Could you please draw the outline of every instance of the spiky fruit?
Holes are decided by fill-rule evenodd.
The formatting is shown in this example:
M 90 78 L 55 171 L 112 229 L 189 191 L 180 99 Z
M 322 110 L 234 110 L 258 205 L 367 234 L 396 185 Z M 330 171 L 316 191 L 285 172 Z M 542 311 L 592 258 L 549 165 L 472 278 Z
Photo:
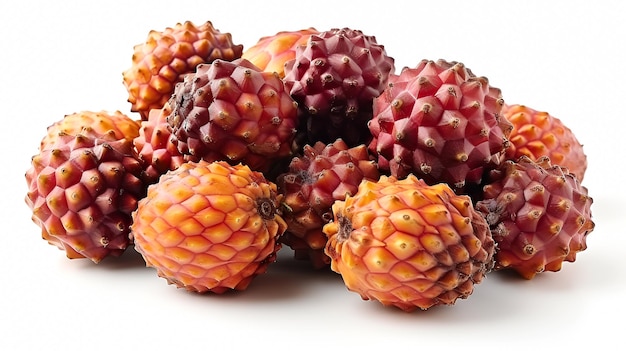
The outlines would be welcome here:
M 328 238 L 326 252 L 332 258 L 331 269 L 341 275 L 348 289 L 361 295 L 364 300 L 375 300 L 386 306 L 394 306 L 406 311 L 428 308 L 439 305 L 453 305 L 459 298 L 463 299 L 472 294 L 476 284 L 480 283 L 492 267 L 495 247 L 485 220 L 473 207 L 471 200 L 467 195 L 456 195 L 446 183 L 429 185 L 412 174 L 401 180 L 383 175 L 378 182 L 364 180 L 360 185 L 357 193 L 333 204 L 334 221 L 322 227 Z
M 280 31 L 273 35 L 267 36 L 260 38 L 256 44 L 244 50 L 241 57 L 248 60 L 263 71 L 276 72 L 282 80 L 285 75 L 284 68 L 286 62 L 295 58 L 296 48 L 305 45 L 310 35 L 320 33 L 315 28 L 311 27 L 310 28 L 292 31 Z
M 507 160 L 498 171 L 492 171 L 492 180 L 484 188 L 483 200 L 476 202 L 476 209 L 486 218 L 498 248 L 495 258 L 495 269 L 512 269 L 527 279 L 532 279 L 539 273 L 546 271 L 559 271 L 564 261 L 575 262 L 577 253 L 586 249 L 586 236 L 593 231 L 595 225 L 591 217 L 592 198 L 588 194 L 587 189 L 578 182 L 577 178 L 558 165 L 552 165 L 548 157 L 541 157 L 535 162 L 525 156 L 521 156 L 517 161 Z
M 289 156 L 297 122 L 297 105 L 286 90 L 283 83 L 275 73 L 263 72 L 244 58 L 233 61 L 216 60 L 211 64 L 199 65 L 195 74 L 190 75 L 178 85 L 169 103 L 173 112 L 166 118 L 172 129 L 173 141 L 181 153 L 210 161 L 223 160 L 233 164 L 244 163 L 256 171 L 264 171 L 277 159 Z
M 214 27 L 210 20 L 199 26 L 189 21 L 167 28 L 162 31 L 150 30 L 145 42 L 135 45 L 131 66 L 122 73 L 124 85 L 128 92 L 128 100 L 131 104 L 131 111 L 139 113 L 142 120 L 146 120 L 151 109 L 159 109 L 167 102 L 174 90 L 176 83 L 181 82 L 185 74 L 192 73 L 200 63 L 209 63 L 216 59 L 233 60 L 241 57 L 243 45 L 234 44 L 231 33 L 222 33 Z
M 333 143 L 327 144 L 319 142 L 312 146 L 305 145 L 303 155 L 292 159 L 288 171 L 278 177 L 278 185 L 280 193 L 284 195 L 283 203 L 285 207 L 284 216 L 288 226 L 286 233 L 281 238 L 281 242 L 293 249 L 296 258 L 309 259 L 315 269 L 329 266 L 330 259 L 323 251 L 328 239 L 322 230 L 323 225 L 332 220 L 332 204 L 337 200 L 345 200 L 346 195 L 355 195 L 359 185 L 363 179 L 375 181 L 379 179 L 379 173 L 375 163 L 370 159 L 366 146 L 362 144 L 351 148 L 340 138 Z
M 515 160 L 524 155 L 535 161 L 544 156 L 548 156 L 553 164 L 567 168 L 569 172 L 575 174 L 579 181 L 583 180 L 587 167 L 587 159 L 582 146 L 571 129 L 564 124 L 562 120 L 544 111 L 539 111 L 524 105 L 515 104 L 511 105 L 505 104 L 502 110 L 502 116 L 512 123 L 513 127 L 509 139 L 511 144 L 505 153 L 508 159 Z
M 178 169 L 165 173 L 158 182 L 149 186 L 147 196 L 141 200 L 133 216 L 132 235 L 136 249 L 145 259 L 147 266 L 155 268 L 158 275 L 179 288 L 200 293 L 210 292 L 221 293 L 231 290 L 245 290 L 254 277 L 266 271 L 269 264 L 274 261 L 280 246 L 277 239 L 287 227 L 277 211 L 281 197 L 277 192 L 276 185 L 266 180 L 261 173 L 252 171 L 245 165 L 230 165 L 224 161 L 208 162 L 201 160 L 197 162 L 192 161 L 182 164 Z
M 150 111 L 147 120 L 141 122 L 138 136 L 133 139 L 133 143 L 138 153 L 139 157 L 143 160 L 146 176 L 149 183 L 155 183 L 161 175 L 168 171 L 177 169 L 182 163 L 193 160 L 197 161 L 189 155 L 183 155 L 172 141 L 167 117 L 171 112 L 171 108 L 167 102 L 162 109 L 154 109 Z
M 299 104 L 302 116 L 299 128 L 301 144 L 313 144 L 318 141 L 329 143 L 341 137 L 350 147 L 369 141 L 370 136 L 367 127 L 367 122 L 372 116 L 372 102 L 385 88 L 389 74 L 394 72 L 394 59 L 387 55 L 383 45 L 378 44 L 374 36 L 365 35 L 362 31 L 348 28 L 334 29 L 310 35 L 306 45 L 296 48 L 295 58 L 287 62 L 284 69 L 285 73 L 284 82 L 291 95 Z
M 138 200 L 144 196 L 146 187 L 143 177 L 143 167 L 129 140 L 123 139 L 112 141 L 97 139 L 82 135 L 59 134 L 56 138 L 56 142 L 33 157 L 31 166 L 25 174 L 28 190 L 25 200 L 32 212 L 32 219 L 41 229 L 43 239 L 65 251 L 68 258 L 87 258 L 97 263 L 108 256 L 118 256 L 125 251 L 131 243 L 129 236 L 132 212 L 136 209 Z
M 111 141 L 122 139 L 132 141 L 139 133 L 140 123 L 132 119 L 127 115 L 119 111 L 110 112 L 106 111 L 90 111 L 87 110 L 65 115 L 62 119 L 55 122 L 47 128 L 47 133 L 41 141 L 40 146 L 40 150 L 44 150 L 55 144 L 62 134 L 76 135 L 81 134 L 85 136 Z
M 368 126 L 374 138 L 369 145 L 371 151 L 378 155 L 377 160 L 380 169 L 398 178 L 403 178 L 412 173 L 430 184 L 445 182 L 457 191 L 462 190 L 466 185 L 480 183 L 483 173 L 498 166 L 504 158 L 511 126 L 500 114 L 503 102 L 500 89 L 490 86 L 487 78 L 476 76 L 460 62 L 422 60 L 413 68 L 405 67 L 399 75 L 390 78 L 390 83 L 383 93 L 374 100 L 374 116 Z

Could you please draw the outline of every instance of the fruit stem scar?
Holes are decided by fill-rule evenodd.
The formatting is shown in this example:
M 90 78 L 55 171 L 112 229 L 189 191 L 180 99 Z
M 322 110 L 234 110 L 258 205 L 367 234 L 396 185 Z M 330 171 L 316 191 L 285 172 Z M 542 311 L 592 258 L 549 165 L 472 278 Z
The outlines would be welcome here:
M 276 212 L 276 208 L 272 201 L 268 198 L 261 198 L 257 200 L 257 210 L 261 217 L 266 220 L 270 220 L 274 218 Z
M 337 221 L 338 221 L 339 226 L 338 230 L 337 237 L 338 242 L 342 242 L 348 239 L 353 229 L 351 221 L 346 217 L 344 216 L 338 215 Z

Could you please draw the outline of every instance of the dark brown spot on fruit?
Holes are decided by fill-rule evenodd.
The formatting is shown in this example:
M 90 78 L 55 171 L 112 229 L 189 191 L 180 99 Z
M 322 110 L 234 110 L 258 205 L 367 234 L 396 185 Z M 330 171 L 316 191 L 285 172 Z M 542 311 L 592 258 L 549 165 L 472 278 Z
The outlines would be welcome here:
M 273 202 L 268 198 L 261 198 L 257 200 L 257 211 L 262 218 L 266 220 L 270 220 L 274 218 L 276 212 L 276 208 Z
M 339 225 L 338 228 L 337 238 L 338 242 L 342 242 L 348 239 L 353 229 L 352 224 L 350 220 L 344 216 L 338 216 L 337 220 Z

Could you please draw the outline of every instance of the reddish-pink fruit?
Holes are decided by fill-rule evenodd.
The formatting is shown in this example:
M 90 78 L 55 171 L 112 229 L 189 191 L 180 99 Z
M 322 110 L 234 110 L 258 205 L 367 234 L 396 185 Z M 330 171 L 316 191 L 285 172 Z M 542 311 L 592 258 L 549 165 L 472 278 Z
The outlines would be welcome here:
M 549 158 L 541 157 L 536 163 L 526 156 L 522 156 L 516 161 L 507 160 L 499 170 L 491 172 L 491 180 L 484 187 L 483 199 L 476 203 L 477 210 L 483 214 L 490 226 L 493 237 L 497 244 L 498 249 L 495 257 L 496 269 L 512 269 L 528 280 L 542 272 L 549 271 L 559 271 L 564 261 L 574 262 L 577 254 L 587 248 L 586 241 L 587 235 L 593 231 L 595 225 L 592 219 L 591 209 L 592 200 L 586 188 L 579 183 L 576 177 L 560 166 L 551 164 Z
M 369 141 L 370 137 L 366 122 L 372 118 L 372 102 L 385 88 L 388 77 L 394 70 L 394 59 L 387 55 L 383 45 L 378 44 L 374 36 L 365 35 L 362 31 L 348 28 L 336 28 L 310 36 L 305 46 L 296 48 L 295 59 L 286 62 L 284 82 L 292 97 L 298 102 L 301 114 L 298 139 L 300 147 L 306 144 L 313 144 L 318 141 L 329 143 L 341 137 L 350 147 Z
M 293 158 L 286 173 L 281 174 L 278 178 L 277 183 L 280 191 L 284 196 L 283 204 L 285 208 L 283 218 L 287 221 L 288 228 L 285 234 L 281 237 L 281 241 L 294 250 L 296 258 L 309 259 L 314 268 L 322 268 L 328 266 L 331 259 L 324 253 L 327 237 L 322 231 L 323 225 L 331 221 L 333 216 L 331 207 L 336 200 L 345 200 L 346 196 L 355 194 L 361 181 L 365 179 L 374 181 L 379 179 L 379 173 L 375 163 L 370 159 L 366 146 L 362 145 L 350 148 L 341 138 L 333 143 L 327 144 L 319 142 L 312 146 L 305 144 L 303 156 Z
M 210 64 L 199 65 L 195 74 L 188 75 L 183 82 L 178 85 L 169 103 L 173 112 L 166 118 L 172 130 L 173 141 L 182 154 L 204 159 L 208 161 L 223 160 L 233 164 L 244 163 L 256 171 L 265 171 L 278 159 L 291 155 L 291 144 L 294 137 L 297 120 L 297 105 L 286 90 L 284 85 L 276 73 L 264 72 L 245 59 L 230 61 L 217 60 Z
M 170 170 L 175 170 L 183 163 L 194 159 L 190 156 L 181 154 L 172 140 L 171 133 L 167 118 L 171 112 L 170 106 L 167 102 L 162 109 L 154 109 L 149 112 L 148 119 L 141 122 L 138 136 L 132 140 L 139 156 L 143 161 L 147 178 L 150 183 L 155 183 L 161 175 Z
M 445 182 L 458 192 L 467 185 L 479 183 L 485 171 L 496 167 L 503 161 L 511 126 L 500 114 L 503 103 L 500 90 L 489 85 L 488 78 L 476 76 L 460 62 L 422 60 L 415 68 L 404 68 L 398 76 L 391 77 L 387 88 L 374 102 L 374 116 L 368 126 L 374 138 L 369 145 L 372 152 L 378 155 L 377 162 L 381 170 L 401 179 L 411 173 L 431 184 Z
M 145 195 L 146 186 L 143 176 L 143 167 L 132 146 L 132 142 L 125 139 L 110 141 L 91 138 L 80 134 L 74 135 L 60 134 L 53 145 L 43 150 L 32 158 L 31 166 L 25 174 L 28 190 L 25 200 L 32 212 L 32 219 L 41 229 L 43 239 L 65 251 L 68 258 L 87 258 L 97 263 L 108 256 L 119 256 L 131 243 L 129 236 L 131 221 L 131 213 L 136 209 L 138 200 Z

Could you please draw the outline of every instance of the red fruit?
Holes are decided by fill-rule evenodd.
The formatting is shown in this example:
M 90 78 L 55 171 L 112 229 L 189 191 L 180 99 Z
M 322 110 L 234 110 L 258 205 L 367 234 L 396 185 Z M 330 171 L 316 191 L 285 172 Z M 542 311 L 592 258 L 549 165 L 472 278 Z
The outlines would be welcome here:
M 411 173 L 431 184 L 445 182 L 458 192 L 467 185 L 480 183 L 483 173 L 498 166 L 503 160 L 511 125 L 499 115 L 503 102 L 499 89 L 490 86 L 487 78 L 476 76 L 461 63 L 455 62 L 422 60 L 415 68 L 404 68 L 399 76 L 393 76 L 384 92 L 374 100 L 374 116 L 368 126 L 374 138 L 369 145 L 371 151 L 378 155 L 377 161 L 380 169 L 402 179 Z
M 25 174 L 28 187 L 26 202 L 33 213 L 32 220 L 41 228 L 43 239 L 65 251 L 68 258 L 87 258 L 97 263 L 108 256 L 118 256 L 125 251 L 131 243 L 129 236 L 131 221 L 131 212 L 136 209 L 137 201 L 145 195 L 146 186 L 143 176 L 143 167 L 132 147 L 132 142 L 125 139 L 110 141 L 79 135 L 60 134 L 53 145 L 43 150 L 32 158 L 32 165 Z
M 346 196 L 355 194 L 362 180 L 366 179 L 375 181 L 380 177 L 376 165 L 370 158 L 365 145 L 356 146 L 351 148 L 340 139 L 327 145 L 319 142 L 312 146 L 305 145 L 303 155 L 292 159 L 287 172 L 279 176 L 277 182 L 280 191 L 284 196 L 283 203 L 285 207 L 284 216 L 288 226 L 287 232 L 280 238 L 282 242 L 293 249 L 297 258 L 310 260 L 315 268 L 322 268 L 328 266 L 330 259 L 324 252 L 327 239 L 322 230 L 323 225 L 332 220 L 332 204 L 337 200 L 344 200 Z
M 361 31 L 348 28 L 330 30 L 310 36 L 305 46 L 296 48 L 295 58 L 285 64 L 285 74 L 284 81 L 287 89 L 299 105 L 302 114 L 299 129 L 301 144 L 313 144 L 318 141 L 329 143 L 341 137 L 350 147 L 369 141 L 370 137 L 366 122 L 372 118 L 372 102 L 385 88 L 389 74 L 394 71 L 394 59 L 388 56 L 383 46 L 378 43 L 375 37 L 366 35 Z
M 223 160 L 233 164 L 243 163 L 258 171 L 267 170 L 276 160 L 290 155 L 297 119 L 297 105 L 286 91 L 283 83 L 275 73 L 263 72 L 245 59 L 239 59 L 232 62 L 217 60 L 210 64 L 199 65 L 195 74 L 188 75 L 183 83 L 178 84 L 170 102 L 172 113 L 166 118 L 172 130 L 173 141 L 182 154 L 204 159 L 208 161 Z
M 139 130 L 139 135 L 133 139 L 133 143 L 145 167 L 145 172 L 148 179 L 149 183 L 155 183 L 161 175 L 170 170 L 175 170 L 183 163 L 194 159 L 189 155 L 183 155 L 172 141 L 171 133 L 167 118 L 171 112 L 170 106 L 167 102 L 162 109 L 154 109 L 150 111 L 147 120 L 141 122 L 141 126 Z
M 490 182 L 484 186 L 484 199 L 476 203 L 477 210 L 483 214 L 490 226 L 493 237 L 497 244 L 498 249 L 495 257 L 496 269 L 512 269 L 527 279 L 533 279 L 539 273 L 547 271 L 559 271 L 564 261 L 574 262 L 577 254 L 587 248 L 586 241 L 587 235 L 593 231 L 595 225 L 592 219 L 590 207 L 593 201 L 586 188 L 579 183 L 576 177 L 560 166 L 551 164 L 549 158 L 543 156 L 536 163 L 524 155 L 516 161 L 507 160 L 499 170 L 492 172 Z

